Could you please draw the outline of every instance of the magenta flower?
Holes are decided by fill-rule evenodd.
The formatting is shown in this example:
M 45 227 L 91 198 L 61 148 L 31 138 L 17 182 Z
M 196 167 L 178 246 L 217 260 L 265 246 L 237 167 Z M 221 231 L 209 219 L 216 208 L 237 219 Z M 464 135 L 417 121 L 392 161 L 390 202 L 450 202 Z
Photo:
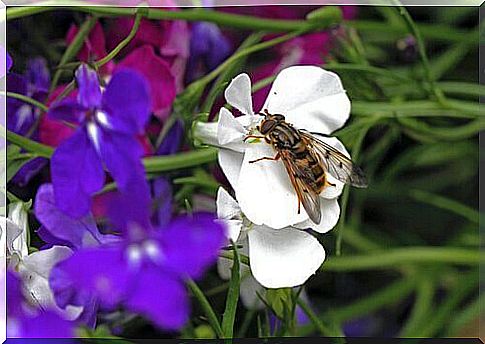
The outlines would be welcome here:
M 157 56 L 164 60 L 168 65 L 172 75 L 175 77 L 177 93 L 183 89 L 183 85 L 186 65 L 189 54 L 190 34 L 187 23 L 183 21 L 151 21 L 146 19 L 142 19 L 140 26 L 134 38 L 125 49 L 128 52 L 132 51 L 137 48 L 146 45 L 152 46 Z M 110 28 L 107 37 L 107 44 L 110 49 L 114 48 L 128 34 L 132 27 L 134 18 L 118 18 Z
M 22 283 L 20 279 L 14 272 L 9 269 L 6 274 L 7 298 L 7 336 L 10 338 L 71 338 L 75 336 L 74 323 L 63 319 L 55 312 L 49 309 L 42 309 L 34 308 L 28 304 L 22 292 Z
M 211 214 L 201 213 L 176 218 L 165 224 L 154 226 L 150 220 L 150 204 L 148 184 L 133 182 L 129 193 L 119 195 L 112 203 L 111 217 L 113 225 L 123 233 L 122 241 L 91 248 L 82 249 L 76 252 L 69 258 L 58 264 L 51 273 L 50 283 L 55 295 L 62 299 L 67 285 L 74 286 L 81 292 L 93 295 L 98 299 L 102 309 L 111 310 L 118 306 L 122 306 L 129 311 L 143 315 L 161 327 L 172 330 L 181 328 L 189 317 L 189 301 L 184 284 L 184 278 L 199 278 L 210 265 L 217 259 L 218 251 L 225 240 L 225 234 L 222 226 L 214 222 L 214 218 Z M 165 215 L 167 210 L 166 204 L 163 208 Z
M 52 105 L 47 115 L 53 119 L 64 120 L 78 125 L 77 130 L 56 149 L 51 160 L 51 174 L 57 206 L 68 215 L 79 218 L 89 212 L 91 205 L 91 195 L 103 187 L 105 179 L 104 166 L 116 182 L 119 189 L 124 190 L 133 174 L 144 179 L 140 158 L 143 152 L 135 136 L 142 132 L 149 117 L 151 105 L 147 83 L 139 74 L 131 70 L 124 69 L 114 74 L 105 91 L 101 90 L 96 72 L 85 65 L 81 65 L 76 72 L 76 79 L 79 90 L 76 100 L 66 99 Z
M 101 24 L 97 21 L 89 34 L 87 39 L 79 52 L 77 56 L 80 61 L 90 63 L 99 60 L 107 55 L 105 36 Z M 66 41 L 69 45 L 74 39 L 79 30 L 79 28 L 73 23 L 66 34 Z M 100 70 L 101 74 L 110 74 L 114 66 L 114 61 L 109 61 L 108 63 L 102 66 Z

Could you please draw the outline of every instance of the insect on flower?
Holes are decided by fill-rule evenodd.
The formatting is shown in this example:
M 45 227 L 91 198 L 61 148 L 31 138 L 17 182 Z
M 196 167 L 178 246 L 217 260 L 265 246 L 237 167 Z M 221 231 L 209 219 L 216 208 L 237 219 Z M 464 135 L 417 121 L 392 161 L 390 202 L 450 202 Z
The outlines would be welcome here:
M 348 158 L 336 149 L 319 139 L 314 135 L 322 135 L 294 128 L 292 124 L 285 121 L 284 114 L 270 114 L 266 108 L 260 115 L 265 117 L 256 128 L 261 135 L 249 135 L 245 137 L 244 141 L 251 138 L 263 139 L 274 147 L 277 154 L 273 157 L 262 157 L 249 162 L 254 163 L 263 160 L 282 161 L 285 167 L 291 182 L 297 194 L 299 215 L 301 203 L 312 221 L 316 224 L 321 222 L 320 193 L 328 186 L 336 186 L 327 180 L 326 173 L 330 174 L 339 181 L 356 187 L 363 188 L 367 187 L 367 182 L 363 171 Z

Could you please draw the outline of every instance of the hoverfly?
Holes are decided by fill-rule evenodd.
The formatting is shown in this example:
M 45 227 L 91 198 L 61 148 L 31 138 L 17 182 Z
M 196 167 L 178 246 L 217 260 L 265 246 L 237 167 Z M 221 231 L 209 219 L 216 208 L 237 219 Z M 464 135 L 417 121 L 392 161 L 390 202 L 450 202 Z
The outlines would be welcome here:
M 327 172 L 336 179 L 344 183 L 361 188 L 367 187 L 366 177 L 361 169 L 353 164 L 351 160 L 335 148 L 317 138 L 312 133 L 294 128 L 291 124 L 285 121 L 285 117 L 280 114 L 270 114 L 265 108 L 264 113 L 258 114 L 265 117 L 256 128 L 263 136 L 247 135 L 244 140 L 251 138 L 258 138 L 263 139 L 274 147 L 277 154 L 273 157 L 263 157 L 249 162 L 254 163 L 263 160 L 282 160 L 298 198 L 298 215 L 301 203 L 314 224 L 320 224 L 321 218 L 320 199 L 319 195 L 326 186 L 336 186 L 327 180 L 326 176 Z

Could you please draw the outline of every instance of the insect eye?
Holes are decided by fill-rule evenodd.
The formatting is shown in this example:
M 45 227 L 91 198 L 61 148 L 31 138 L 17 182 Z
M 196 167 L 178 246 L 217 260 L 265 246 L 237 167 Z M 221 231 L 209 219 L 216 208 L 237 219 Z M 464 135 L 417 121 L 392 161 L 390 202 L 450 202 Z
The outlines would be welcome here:
M 259 130 L 262 134 L 266 134 L 267 132 L 271 130 L 271 129 L 274 125 L 274 122 L 269 120 L 266 120 L 261 123 Z

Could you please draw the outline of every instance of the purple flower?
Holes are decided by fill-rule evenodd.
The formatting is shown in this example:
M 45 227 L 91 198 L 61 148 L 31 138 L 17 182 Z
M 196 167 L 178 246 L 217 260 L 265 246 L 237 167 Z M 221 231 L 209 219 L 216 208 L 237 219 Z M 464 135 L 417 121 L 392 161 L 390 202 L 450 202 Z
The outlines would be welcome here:
M 197 22 L 192 27 L 192 34 L 190 42 L 190 54 L 187 66 L 186 78 L 188 82 L 194 80 L 205 72 L 213 70 L 215 68 L 228 57 L 231 51 L 231 45 L 228 39 L 221 32 L 217 25 L 205 22 Z
M 45 101 L 50 81 L 50 76 L 45 59 L 39 57 L 27 61 L 27 68 L 23 76 L 15 73 L 10 73 L 7 77 L 7 91 L 21 94 L 41 102 Z M 7 100 L 7 128 L 16 133 L 24 136 L 32 130 L 32 126 L 40 115 L 39 109 L 17 99 L 9 97 Z M 36 158 L 24 165 L 13 178 L 13 182 L 21 186 L 26 185 L 30 179 L 34 176 L 47 164 L 47 160 L 43 158 Z M 36 139 L 38 134 L 36 129 L 31 134 L 32 138 Z M 13 63 L 10 58 L 10 65 Z
M 219 249 L 225 240 L 223 227 L 215 223 L 212 215 L 205 213 L 199 213 L 184 217 L 177 217 L 164 226 L 154 227 L 150 220 L 150 202 L 147 182 L 142 183 L 131 183 L 131 193 L 120 193 L 113 202 L 110 213 L 113 224 L 123 232 L 122 242 L 108 244 L 98 247 L 83 249 L 76 252 L 68 259 L 58 264 L 53 270 L 50 280 L 50 284 L 59 302 L 64 303 L 68 298 L 64 293 L 64 289 L 67 284 L 77 288 L 79 292 L 96 295 L 102 309 L 111 310 L 118 306 L 122 306 L 129 311 L 143 315 L 159 326 L 168 329 L 178 329 L 184 325 L 189 316 L 189 299 L 183 282 L 186 277 L 199 278 L 210 264 L 216 261 Z
M 10 70 L 13 64 L 13 61 L 9 53 L 7 51 L 6 53 L 6 72 L 8 73 Z M 3 47 L 2 48 L 3 50 Z
M 103 93 L 96 72 L 83 64 L 76 70 L 76 79 L 79 89 L 77 99 L 66 99 L 56 103 L 50 108 L 48 116 L 53 119 L 64 120 L 78 125 L 77 129 L 71 137 L 63 142 L 55 151 L 51 160 L 51 172 L 57 206 L 68 215 L 78 218 L 88 213 L 91 206 L 91 195 L 102 188 L 105 180 L 104 166 L 108 170 L 120 190 L 125 190 L 131 177 L 144 178 L 143 167 L 140 160 L 143 151 L 135 135 L 142 133 L 150 114 L 151 105 L 147 83 L 138 73 L 128 69 L 121 69 L 114 75 Z
M 34 204 L 36 217 L 42 225 L 37 233 L 42 240 L 46 242 L 48 247 L 58 245 L 70 247 L 73 251 L 88 247 L 95 247 L 105 243 L 116 242 L 119 237 L 112 235 L 104 235 L 99 232 L 92 214 L 89 214 L 79 219 L 72 218 L 62 212 L 55 204 L 53 188 L 51 184 L 43 184 L 38 190 Z M 78 307 L 82 307 L 82 311 L 77 318 L 78 321 L 91 327 L 95 327 L 98 305 L 94 296 L 88 293 L 80 293 L 69 284 L 64 286 L 63 290 L 65 295 L 69 294 L 69 300 L 70 304 Z M 65 309 L 68 303 L 57 302 L 58 306 Z
M 7 336 L 10 338 L 70 338 L 75 336 L 74 324 L 61 318 L 57 313 L 49 309 L 37 309 L 29 306 L 24 297 L 22 291 L 22 284 L 20 279 L 13 271 L 8 270 L 6 275 L 7 295 Z
M 184 129 L 184 125 L 183 121 L 179 119 L 173 125 L 169 130 L 166 136 L 158 148 L 156 152 L 157 155 L 169 155 L 173 154 L 178 151 L 180 147 L 183 140 Z

